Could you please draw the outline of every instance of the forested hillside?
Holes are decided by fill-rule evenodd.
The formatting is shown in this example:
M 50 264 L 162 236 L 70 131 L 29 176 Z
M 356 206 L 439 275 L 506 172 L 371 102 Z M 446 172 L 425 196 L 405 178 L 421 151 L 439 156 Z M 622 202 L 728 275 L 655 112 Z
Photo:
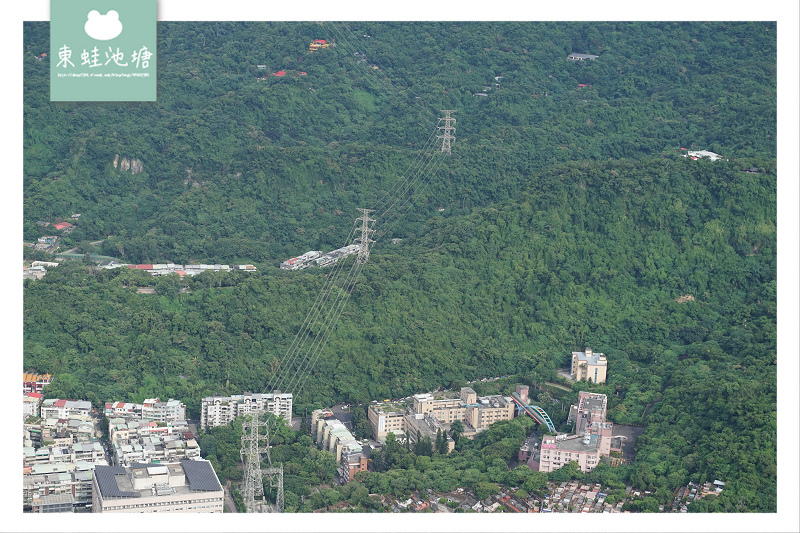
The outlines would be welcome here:
M 48 25 L 26 24 L 25 85 L 25 239 L 33 239 L 46 231 L 34 222 L 82 212 L 82 221 L 66 243 L 82 245 L 110 236 L 99 251 L 134 262 L 275 262 L 306 250 L 338 246 L 358 207 L 369 206 L 405 173 L 435 126 L 438 109 L 456 109 L 458 154 L 422 194 L 417 209 L 396 229 L 399 236 L 419 232 L 436 207 L 447 206 L 449 216 L 510 198 L 529 181 L 531 173 L 559 162 L 660 156 L 681 148 L 706 149 L 764 167 L 775 154 L 775 24 L 583 23 L 352 23 L 178 23 L 160 23 L 158 102 L 129 104 L 48 102 L 48 60 L 33 57 L 48 47 Z M 113 167 L 115 156 L 142 160 L 143 171 L 135 175 Z M 309 54 L 308 45 L 314 38 L 338 39 L 341 46 Z M 566 55 L 577 51 L 601 55 L 597 61 L 566 61 Z M 283 69 L 285 77 L 265 76 Z
M 608 395 L 611 421 L 645 425 L 629 482 L 668 491 L 689 480 L 725 479 L 727 488 L 708 508 L 725 511 L 776 511 L 776 25 L 769 23 L 179 23 L 159 23 L 159 102 L 135 104 L 49 103 L 47 62 L 33 57 L 48 48 L 47 24 L 26 24 L 24 240 L 48 234 L 36 221 L 82 215 L 65 244 L 135 262 L 255 263 L 259 272 L 206 273 L 186 280 L 74 262 L 51 269 L 42 280 L 24 282 L 25 369 L 56 374 L 47 396 L 136 401 L 153 396 L 181 398 L 195 415 L 203 395 L 261 391 L 268 387 L 325 279 L 323 270 L 279 271 L 278 262 L 306 251 L 340 247 L 360 207 L 370 207 L 401 178 L 423 150 L 441 109 L 457 109 L 456 142 L 398 225 L 378 242 L 325 349 L 295 403 L 297 409 L 402 396 L 489 376 L 516 375 L 520 382 L 541 383 L 569 362 L 569 352 L 589 346 L 609 356 L 609 383 L 591 388 Z M 681 158 L 682 148 L 713 150 L 726 159 L 714 162 Z M 143 172 L 135 174 L 114 167 L 115 156 L 142 160 Z M 338 41 L 337 47 L 308 53 L 308 44 L 318 38 Z M 597 54 L 595 61 L 566 61 L 570 52 Z M 154 285 L 157 295 L 137 294 L 136 287 Z

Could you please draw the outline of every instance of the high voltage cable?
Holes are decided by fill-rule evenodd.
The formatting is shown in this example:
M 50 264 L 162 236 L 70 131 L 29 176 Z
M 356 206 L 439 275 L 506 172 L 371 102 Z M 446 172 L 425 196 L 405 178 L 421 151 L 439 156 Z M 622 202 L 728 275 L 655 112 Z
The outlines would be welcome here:
M 403 180 L 396 184 L 393 189 L 385 193 L 378 206 L 383 211 L 379 216 L 382 222 L 393 208 L 398 209 L 393 215 L 394 219 L 410 199 L 404 201 L 403 197 L 419 180 L 420 176 L 430 166 L 430 157 L 427 162 L 422 159 L 427 153 L 427 145 L 425 150 L 421 151 L 414 162 Z M 325 305 L 338 277 L 339 269 L 326 278 L 327 282 L 323 288 L 306 320 L 295 338 L 286 355 L 280 363 L 280 368 L 285 369 L 290 372 L 297 356 L 303 348 L 308 338 L 308 334 L 317 323 L 321 310 Z M 353 49 L 344 34 L 331 22 L 332 29 L 336 32 L 345 52 L 347 48 Z M 387 84 L 379 77 L 373 76 L 374 72 L 367 71 L 365 77 L 387 88 Z M 285 374 L 279 371 L 280 380 L 276 385 L 275 390 L 284 390 Z M 384 93 L 392 98 L 392 91 L 399 92 L 387 78 L 390 87 Z M 431 134 L 426 145 L 435 143 L 436 135 L 436 129 Z M 345 242 L 349 242 L 354 230 L 353 229 Z M 398 100 L 401 106 L 408 107 L 406 103 Z M 360 65 L 361 61 L 357 59 L 356 65 Z M 315 346 L 313 342 L 309 350 Z M 398 201 L 403 202 L 397 207 Z M 296 343 L 300 340 L 299 347 Z M 387 202 L 393 202 L 387 206 Z M 404 189 L 399 194 L 400 189 Z M 380 227 L 385 227 L 385 223 Z
M 275 372 L 279 377 L 273 390 L 281 390 L 294 394 L 303 389 L 310 372 L 337 325 L 365 262 L 360 251 L 340 286 L 338 280 L 344 270 L 345 258 L 336 262 L 325 278 L 323 286 L 305 320 Z M 374 210 L 364 210 L 362 233 L 362 248 L 368 253 L 378 240 L 396 225 L 404 209 L 410 205 L 415 194 L 421 194 L 427 188 L 431 177 L 442 164 L 442 158 L 436 159 L 429 151 L 436 143 L 438 122 L 437 127 L 428 138 L 400 181 L 385 191 Z M 269 454 L 269 435 L 275 418 L 269 417 L 264 425 L 267 441 L 266 454 L 271 467 L 262 471 L 260 464 L 260 450 L 257 443 L 260 422 L 257 414 L 254 419 L 244 422 L 241 455 L 249 458 L 245 463 L 245 493 L 248 511 L 253 509 L 255 492 L 262 496 L 264 490 L 255 490 L 254 483 L 262 483 L 263 475 L 279 475 L 277 502 L 279 512 L 283 511 L 283 468 L 273 468 Z M 372 80 L 383 88 L 383 93 L 408 109 L 408 105 L 391 92 L 400 93 L 390 81 L 373 75 L 375 71 L 366 73 L 365 79 Z M 379 223 L 368 231 L 368 211 L 377 211 Z M 339 34 L 344 48 L 350 47 L 343 33 L 331 22 L 334 31 Z M 350 243 L 357 229 L 354 224 L 345 242 Z M 306 344 L 315 329 L 317 333 L 306 349 Z M 248 427 L 253 437 L 244 438 Z M 369 234 L 374 234 L 375 239 L 369 239 Z M 360 65 L 358 58 L 355 65 Z M 422 186 L 417 188 L 421 180 Z
M 376 83 L 381 86 L 381 94 L 393 100 L 408 110 L 413 108 L 395 95 L 400 92 L 388 78 L 379 76 L 373 69 L 368 69 L 361 65 L 362 61 L 356 59 L 356 68 L 360 68 L 364 74 L 364 79 Z M 363 57 L 367 57 L 363 52 L 357 51 L 355 46 L 351 45 L 345 34 L 337 27 L 335 22 L 327 22 L 330 27 L 337 35 L 337 48 L 342 42 L 341 46 L 347 55 L 352 55 L 358 58 L 357 54 L 361 54 Z M 417 165 L 419 161 L 427 152 L 429 145 L 435 144 L 436 140 L 436 130 L 434 129 L 418 154 L 416 159 L 411 165 L 410 172 Z M 413 107 L 427 114 L 433 114 L 425 107 L 415 103 Z M 388 190 L 378 202 L 379 206 L 388 195 L 397 196 Z M 402 186 L 402 182 L 393 186 L 396 189 Z M 425 123 L 420 123 L 421 126 L 426 127 Z M 406 89 L 413 95 L 413 91 Z
M 273 388 L 277 390 L 282 390 L 284 378 L 284 374 L 281 370 L 292 367 L 294 359 L 301 350 L 307 341 L 308 333 L 316 322 L 320 312 L 329 297 L 344 263 L 343 261 L 337 261 L 332 267 L 330 272 L 326 276 L 321 289 L 311 309 L 289 348 L 280 364 L 278 373 L 279 379 Z M 353 226 L 345 242 L 349 242 L 352 238 L 355 232 L 355 222 Z
M 337 36 L 338 41 L 336 43 L 337 48 L 341 44 L 348 54 L 357 58 L 356 63 L 356 68 L 361 68 L 365 73 L 365 79 L 372 80 L 376 80 L 386 92 L 388 97 L 394 97 L 399 104 L 408 107 L 410 107 L 397 96 L 401 92 L 388 77 L 380 78 L 373 69 L 361 66 L 362 61 L 358 59 L 358 54 L 365 58 L 367 56 L 357 46 L 353 45 L 347 37 L 345 31 L 338 28 L 336 22 L 331 21 L 323 23 L 323 25 L 327 24 Z M 417 98 L 416 94 L 411 88 L 407 88 L 402 90 Z M 420 110 L 429 115 L 433 115 L 426 107 L 419 106 Z M 348 25 L 344 22 L 339 22 L 340 25 Z M 349 33 L 353 32 L 348 29 Z
M 355 261 L 327 310 L 323 311 L 332 293 L 337 285 L 344 261 L 338 261 L 332 272 L 326 276 L 326 280 L 312 308 L 281 362 L 277 373 L 280 377 L 274 389 L 294 393 L 295 388 L 302 389 L 309 373 L 331 335 L 344 309 L 344 305 L 352 292 L 363 265 Z M 403 178 L 386 192 L 378 202 L 377 217 L 380 222 L 375 231 L 376 240 L 366 246 L 373 247 L 376 241 L 396 225 L 403 209 L 410 203 L 414 194 L 424 191 L 429 182 L 428 177 L 437 171 L 442 162 L 441 158 L 433 162 L 433 154 L 428 153 L 429 147 L 435 146 L 437 130 L 433 130 Z M 382 86 L 386 95 L 392 97 L 392 91 L 399 92 L 387 78 L 388 86 L 380 77 L 372 76 L 374 72 L 366 71 L 366 78 L 371 80 Z M 331 22 L 332 27 L 339 37 L 344 49 L 348 48 L 352 49 L 341 31 Z M 312 342 L 301 356 L 308 339 L 314 328 L 318 330 Z M 349 242 L 356 230 L 354 226 L 345 242 Z M 408 108 L 406 103 L 395 97 L 396 101 L 401 105 Z M 414 190 L 421 179 L 423 186 L 420 190 Z M 361 63 L 356 55 L 356 66 Z M 323 320 L 319 320 L 322 313 Z

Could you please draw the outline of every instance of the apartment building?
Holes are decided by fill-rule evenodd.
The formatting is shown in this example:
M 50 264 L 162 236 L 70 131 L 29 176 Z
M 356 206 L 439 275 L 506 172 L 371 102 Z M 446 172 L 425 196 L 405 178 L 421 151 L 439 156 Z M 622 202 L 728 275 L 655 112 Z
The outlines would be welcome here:
M 368 418 L 372 427 L 374 439 L 380 442 L 385 442 L 388 433 L 393 433 L 396 435 L 405 434 L 405 408 L 387 402 L 383 404 L 372 404 L 368 410 Z
M 87 401 L 78 401 L 59 399 L 49 399 L 43 401 L 41 407 L 40 412 L 43 419 L 51 418 L 56 419 L 67 419 L 72 417 L 83 416 L 90 417 L 92 409 L 91 402 Z
M 148 437 L 162 437 L 176 435 L 180 435 L 188 430 L 188 423 L 184 420 L 180 420 L 172 422 L 161 423 L 151 420 L 129 420 L 122 418 L 114 418 L 109 420 L 109 437 L 112 444 L 116 443 L 119 439 L 134 439 Z
M 376 440 L 383 441 L 388 433 L 402 431 L 408 433 L 410 417 L 430 417 L 444 424 L 450 424 L 455 421 L 461 421 L 466 425 L 464 436 L 473 436 L 478 432 L 485 430 L 494 423 L 501 420 L 510 420 L 514 418 L 515 407 L 511 398 L 498 395 L 479 397 L 471 387 L 462 387 L 458 398 L 437 399 L 430 393 L 414 395 L 411 408 L 407 410 L 393 404 L 372 404 L 368 412 L 368 417 L 373 429 L 373 434 Z
M 337 475 L 340 482 L 344 484 L 352 480 L 355 473 L 367 470 L 367 458 L 363 451 L 362 444 L 356 440 L 343 423 L 334 417 L 332 411 L 325 409 L 320 409 L 312 412 L 311 437 L 320 448 L 331 452 L 336 456 L 337 464 Z
M 291 423 L 293 397 L 291 393 L 282 393 L 278 390 L 271 393 L 247 393 L 240 395 L 224 396 L 215 396 L 203 398 L 201 404 L 201 428 L 205 429 L 228 424 L 239 416 L 252 414 L 258 412 L 269 412 L 284 418 L 287 423 Z
M 610 451 L 620 451 L 620 448 L 614 447 L 613 424 L 606 421 L 607 403 L 607 395 L 580 391 L 578 397 L 578 403 L 571 407 L 568 420 L 575 423 L 574 433 L 543 437 L 540 454 L 539 471 L 550 472 L 572 461 L 576 461 L 583 472 L 588 472 L 595 468 L 599 462 L 601 457 L 610 455 Z
M 23 466 L 31 466 L 44 464 L 71 463 L 81 462 L 99 464 L 107 464 L 106 454 L 99 442 L 77 442 L 66 445 L 50 445 L 37 448 L 30 446 L 23 446 Z
M 72 511 L 72 507 L 81 507 L 91 503 L 92 471 L 95 465 L 87 463 L 62 463 L 58 464 L 46 464 L 23 467 L 23 510 L 30 510 L 34 512 L 53 512 L 54 508 L 51 504 L 50 497 L 62 495 L 68 496 L 71 503 L 68 509 L 60 506 L 61 511 Z
M 104 408 L 105 415 L 109 418 L 122 418 L 151 420 L 165 423 L 185 420 L 186 406 L 178 400 L 170 399 L 166 401 L 162 401 L 158 398 L 147 399 L 141 404 L 122 402 L 106 402 Z
M 136 463 L 128 467 L 120 466 L 98 466 L 94 469 L 92 483 L 92 511 L 98 513 L 117 512 L 140 513 L 223 513 L 224 491 L 213 468 L 209 462 L 204 460 L 184 460 L 177 463 L 162 464 Z
M 571 368 L 570 373 L 572 378 L 576 381 L 589 381 L 595 383 L 605 383 L 607 375 L 607 361 L 606 356 L 602 353 L 593 353 L 592 349 L 587 347 L 584 352 L 572 352 Z
M 177 400 L 173 399 L 164 402 L 157 398 L 145 400 L 142 405 L 142 419 L 160 422 L 168 422 L 180 420 L 185 420 L 186 416 L 186 408 L 184 404 Z
M 601 456 L 598 443 L 588 436 L 570 435 L 562 435 L 552 436 L 548 435 L 543 438 L 540 455 L 539 470 L 543 472 L 550 472 L 567 464 L 572 461 L 576 461 L 583 472 L 588 472 L 594 469 L 599 463 Z
M 597 440 L 601 455 L 609 455 L 611 450 L 613 427 L 612 422 L 606 422 L 607 406 L 607 395 L 580 391 L 577 405 L 571 407 L 569 419 L 575 423 L 574 434 L 579 435 L 588 435 Z
M 344 484 L 353 480 L 356 473 L 363 471 L 367 471 L 368 465 L 368 459 L 364 453 L 360 444 L 353 445 L 349 444 L 344 444 L 342 451 L 340 465 L 337 470 L 337 474 L 341 483 Z
M 138 463 L 161 463 L 176 462 L 186 459 L 200 458 L 200 448 L 195 439 L 183 439 L 180 434 L 161 437 L 157 436 L 132 438 L 128 439 L 119 439 L 113 444 L 114 463 L 121 466 L 128 466 Z
M 30 392 L 32 393 L 23 393 L 23 420 L 27 419 L 29 416 L 38 417 L 40 413 L 40 408 L 42 401 L 42 394 Z

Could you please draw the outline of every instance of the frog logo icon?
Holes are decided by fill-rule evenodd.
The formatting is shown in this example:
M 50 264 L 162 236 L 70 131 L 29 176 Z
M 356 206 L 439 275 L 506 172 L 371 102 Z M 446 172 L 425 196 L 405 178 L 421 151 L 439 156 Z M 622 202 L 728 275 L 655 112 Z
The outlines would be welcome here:
M 122 31 L 123 27 L 120 21 L 118 12 L 114 10 L 109 10 L 106 15 L 101 15 L 97 10 L 93 10 L 88 13 L 86 22 L 84 26 L 84 30 L 88 36 L 96 40 L 106 41 L 116 38 Z

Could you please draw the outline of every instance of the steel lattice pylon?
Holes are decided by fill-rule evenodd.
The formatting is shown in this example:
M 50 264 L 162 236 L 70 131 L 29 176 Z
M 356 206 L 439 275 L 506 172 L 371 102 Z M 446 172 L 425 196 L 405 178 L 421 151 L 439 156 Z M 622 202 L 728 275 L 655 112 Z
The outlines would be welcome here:
M 357 258 L 358 264 L 364 264 L 369 258 L 370 243 L 376 242 L 368 237 L 376 230 L 370 228 L 369 223 L 376 221 L 373 219 L 368 217 L 368 214 L 375 210 L 361 208 L 362 216 L 355 220 L 362 221 L 361 232 L 361 236 L 353 240 L 360 243 Z
M 436 137 L 443 140 L 441 152 L 451 155 L 451 141 L 456 138 L 450 133 L 456 131 L 456 128 L 450 124 L 455 123 L 456 119 L 451 117 L 450 114 L 456 112 L 456 110 L 441 110 L 441 112 L 445 113 L 445 117 L 440 118 L 439 120 L 445 120 L 445 126 L 436 126 L 440 129 L 444 130 L 444 135 L 438 136 Z
M 283 466 L 274 467 L 271 462 L 269 440 L 270 421 L 264 423 L 265 435 L 260 435 L 260 416 L 264 413 L 256 412 L 252 416 L 244 418 L 242 427 L 241 448 L 241 455 L 244 466 L 242 487 L 244 503 L 248 513 L 260 512 L 265 504 L 256 502 L 256 496 L 264 497 L 263 478 L 266 474 L 270 479 L 270 486 L 277 488 L 276 511 L 280 513 L 284 511 Z M 261 467 L 262 452 L 266 454 L 269 467 L 265 468 Z M 261 447 L 258 442 L 263 439 L 266 445 Z

